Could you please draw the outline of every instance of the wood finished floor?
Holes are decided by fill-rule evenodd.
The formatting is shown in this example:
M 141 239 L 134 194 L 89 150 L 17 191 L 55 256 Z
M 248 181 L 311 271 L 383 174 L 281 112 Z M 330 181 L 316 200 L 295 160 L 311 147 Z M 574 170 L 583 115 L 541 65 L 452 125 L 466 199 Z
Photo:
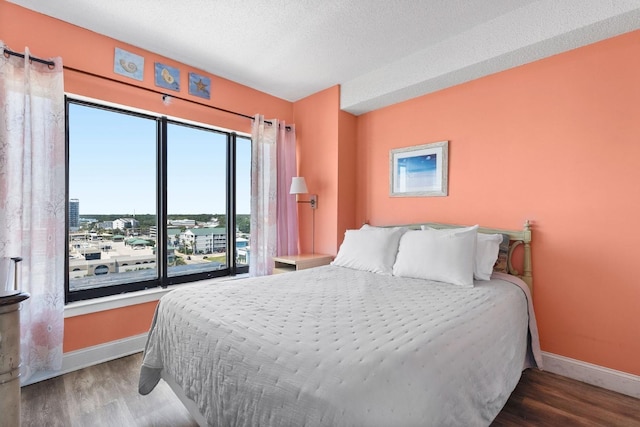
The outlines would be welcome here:
M 147 397 L 137 394 L 137 383 L 142 354 L 133 355 L 84 369 L 22 388 L 22 426 L 76 426 L 87 427 L 98 426 L 191 427 L 197 425 L 178 399 L 163 381 Z M 527 370 L 502 412 L 498 416 L 491 426 L 608 426 L 640 427 L 640 400 L 572 380 L 546 372 Z

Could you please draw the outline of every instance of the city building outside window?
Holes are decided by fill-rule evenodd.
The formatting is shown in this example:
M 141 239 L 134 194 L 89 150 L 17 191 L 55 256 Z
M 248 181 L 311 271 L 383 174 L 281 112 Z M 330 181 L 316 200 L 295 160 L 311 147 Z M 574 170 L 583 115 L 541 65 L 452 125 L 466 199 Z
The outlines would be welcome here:
M 249 235 L 251 140 L 249 136 L 156 115 L 67 98 L 68 222 L 66 298 L 67 302 L 247 272 L 250 253 L 248 245 Z

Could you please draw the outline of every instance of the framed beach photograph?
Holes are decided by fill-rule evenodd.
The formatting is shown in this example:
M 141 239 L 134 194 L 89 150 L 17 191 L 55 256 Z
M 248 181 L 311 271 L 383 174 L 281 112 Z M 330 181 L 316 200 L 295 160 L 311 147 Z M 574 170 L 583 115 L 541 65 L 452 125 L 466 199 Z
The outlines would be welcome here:
M 410 147 L 400 148 L 390 150 L 390 196 L 397 197 L 448 196 L 448 141 L 437 142 Z

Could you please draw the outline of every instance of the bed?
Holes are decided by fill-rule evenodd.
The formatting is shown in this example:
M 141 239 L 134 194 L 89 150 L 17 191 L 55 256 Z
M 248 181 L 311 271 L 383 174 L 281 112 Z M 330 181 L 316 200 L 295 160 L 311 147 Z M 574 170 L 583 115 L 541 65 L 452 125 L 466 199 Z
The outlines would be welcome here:
M 503 407 L 525 368 L 542 366 L 531 296 L 531 230 L 527 222 L 523 230 L 504 230 L 436 224 L 421 224 L 397 227 L 367 227 L 348 231 L 332 265 L 278 275 L 234 280 L 212 285 L 195 285 L 174 290 L 160 299 L 149 333 L 140 374 L 139 393 L 148 394 L 162 378 L 168 383 L 201 426 L 364 426 L 489 425 Z M 521 246 L 521 271 L 513 268 L 513 253 Z M 492 271 L 497 264 L 507 272 Z M 469 284 L 468 271 L 470 261 L 472 277 Z M 491 252 L 487 260 L 479 256 Z M 484 263 L 485 272 L 477 270 Z

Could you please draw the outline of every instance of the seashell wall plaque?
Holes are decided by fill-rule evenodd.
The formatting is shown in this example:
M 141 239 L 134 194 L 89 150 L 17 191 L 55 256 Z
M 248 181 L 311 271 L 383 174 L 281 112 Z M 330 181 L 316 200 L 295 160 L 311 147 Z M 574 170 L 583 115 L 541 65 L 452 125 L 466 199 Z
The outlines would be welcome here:
M 157 62 L 155 64 L 155 85 L 157 86 L 176 91 L 180 91 L 180 70 L 171 66 Z
M 121 75 L 141 81 L 143 80 L 144 63 L 144 59 L 143 57 L 126 51 L 117 47 L 115 48 L 114 63 L 114 72 Z

